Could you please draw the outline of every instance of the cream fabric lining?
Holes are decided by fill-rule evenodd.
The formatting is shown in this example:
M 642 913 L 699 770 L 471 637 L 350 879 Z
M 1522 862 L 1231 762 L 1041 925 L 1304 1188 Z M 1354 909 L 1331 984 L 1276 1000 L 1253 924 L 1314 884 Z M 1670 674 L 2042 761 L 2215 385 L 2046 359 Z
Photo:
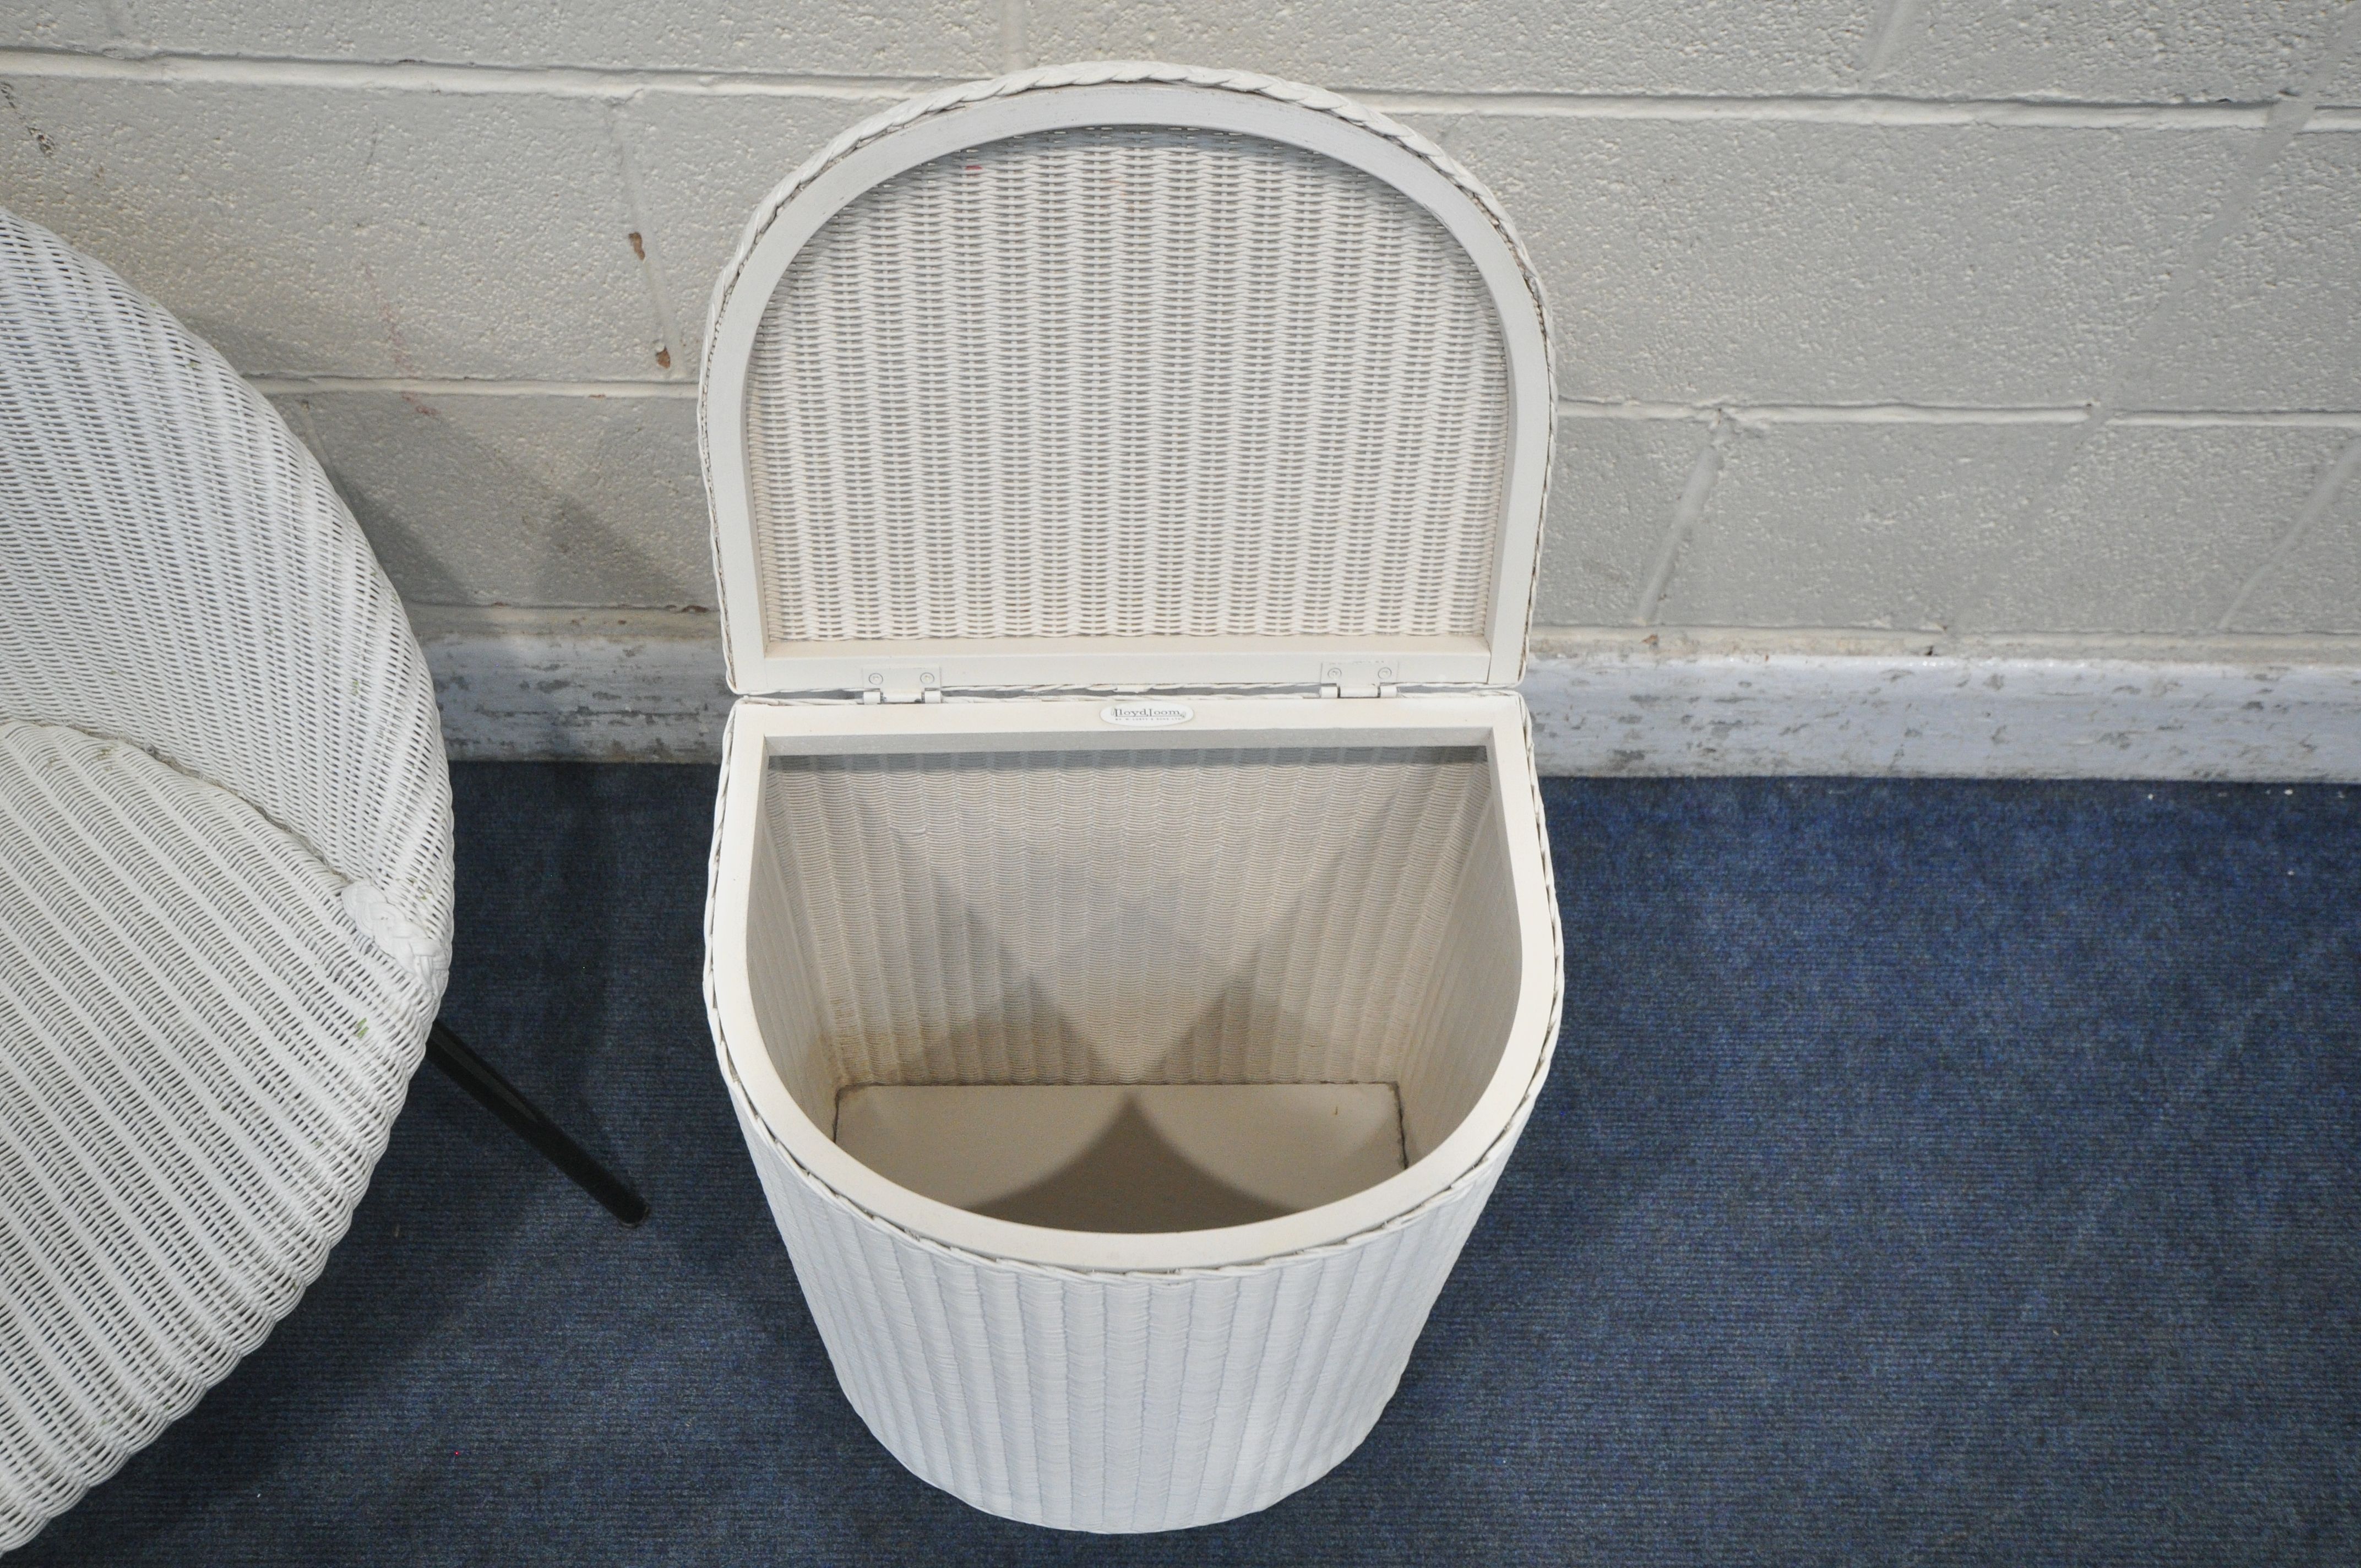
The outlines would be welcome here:
M 1491 765 L 1478 748 L 1303 747 L 1280 749 L 1017 751 L 774 758 L 765 778 L 765 833 L 753 886 L 748 966 L 767 1047 L 796 1102 L 825 1130 L 840 1090 L 853 1083 L 1388 1082 L 1400 1085 L 1411 1159 L 1439 1143 L 1476 1102 L 1503 1050 L 1518 990 L 1517 921 Z

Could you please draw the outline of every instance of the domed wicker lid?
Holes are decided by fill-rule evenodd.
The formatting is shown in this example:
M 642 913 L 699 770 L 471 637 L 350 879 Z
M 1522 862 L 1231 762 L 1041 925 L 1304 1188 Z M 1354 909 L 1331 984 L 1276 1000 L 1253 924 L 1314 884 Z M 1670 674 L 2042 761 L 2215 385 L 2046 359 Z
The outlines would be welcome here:
M 851 130 L 787 181 L 758 211 L 716 291 L 699 403 L 732 686 L 744 693 L 941 688 L 1311 686 L 1349 669 L 1346 684 L 1508 684 L 1521 674 L 1547 467 L 1552 401 L 1545 320 L 1532 271 L 1490 194 L 1423 138 L 1333 95 L 1255 76 L 1140 64 L 1038 71 L 919 99 Z

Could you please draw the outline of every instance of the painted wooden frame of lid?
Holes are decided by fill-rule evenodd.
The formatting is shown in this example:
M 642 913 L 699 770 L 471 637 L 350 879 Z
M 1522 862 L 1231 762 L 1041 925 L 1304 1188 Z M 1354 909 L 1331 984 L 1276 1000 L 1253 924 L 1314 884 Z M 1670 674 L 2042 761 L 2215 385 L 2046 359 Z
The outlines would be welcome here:
M 730 685 L 740 694 L 858 693 L 878 664 L 925 665 L 945 688 L 1309 687 L 1327 662 L 1384 660 L 1400 685 L 1510 685 L 1522 674 L 1554 415 L 1546 319 L 1537 280 L 1499 207 L 1478 183 L 1425 139 L 1331 94 L 1249 74 L 1151 66 L 1064 67 L 995 82 L 989 96 L 956 88 L 855 127 L 790 178 L 757 213 L 716 290 L 697 401 Z M 772 644 L 765 636 L 745 435 L 748 380 L 759 329 L 774 292 L 803 246 L 850 203 L 893 176 L 963 148 L 1051 129 L 1166 126 L 1254 136 L 1324 155 L 1388 184 L 1433 216 L 1470 258 L 1496 311 L 1508 380 L 1509 430 L 1488 619 L 1484 637 L 1194 636 L 928 640 Z

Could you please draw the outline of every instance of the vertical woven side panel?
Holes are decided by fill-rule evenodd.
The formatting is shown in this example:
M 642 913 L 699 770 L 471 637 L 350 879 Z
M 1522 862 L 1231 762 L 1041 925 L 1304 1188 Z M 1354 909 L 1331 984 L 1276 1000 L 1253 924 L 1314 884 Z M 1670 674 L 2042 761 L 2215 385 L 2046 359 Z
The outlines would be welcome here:
M 1514 1017 L 1519 990 L 1521 958 L 1513 880 L 1498 797 L 1491 797 L 1463 871 L 1463 884 L 1431 948 L 1434 959 L 1424 970 L 1426 992 L 1412 1015 L 1406 1047 L 1397 1065 L 1407 1160 L 1419 1159 L 1447 1137 L 1479 1100 L 1498 1061 L 1497 1043 L 1507 1036 Z
M 842 1081 L 820 1037 L 823 1027 L 819 992 L 812 978 L 808 953 L 811 921 L 795 919 L 793 897 L 776 839 L 764 838 L 755 843 L 748 905 L 750 927 L 767 934 L 758 951 L 749 951 L 747 970 L 763 1045 L 797 1105 L 815 1124 L 833 1135 L 837 1094 Z
M 847 1204 L 807 1177 L 764 1135 L 732 1083 L 742 1130 L 811 1310 L 848 1398 L 886 1448 L 918 1476 L 991 1513 L 1053 1528 L 1115 1532 L 1189 1528 L 1253 1512 L 1318 1479 L 1359 1444 L 1390 1398 L 1429 1311 L 1496 1180 L 1511 1137 L 1464 1184 L 1400 1224 L 1328 1248 L 1251 1266 L 1178 1275 L 1083 1275 L 958 1254 L 923 1244 Z

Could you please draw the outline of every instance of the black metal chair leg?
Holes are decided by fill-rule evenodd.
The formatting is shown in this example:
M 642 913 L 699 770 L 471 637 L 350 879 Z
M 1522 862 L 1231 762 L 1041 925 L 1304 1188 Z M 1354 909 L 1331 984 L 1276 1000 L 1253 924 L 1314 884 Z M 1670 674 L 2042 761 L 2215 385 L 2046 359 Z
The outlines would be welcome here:
M 575 1142 L 562 1128 L 526 1099 L 439 1019 L 433 1025 L 427 1042 L 428 1058 L 625 1224 L 638 1226 L 651 1212 L 647 1201 Z

